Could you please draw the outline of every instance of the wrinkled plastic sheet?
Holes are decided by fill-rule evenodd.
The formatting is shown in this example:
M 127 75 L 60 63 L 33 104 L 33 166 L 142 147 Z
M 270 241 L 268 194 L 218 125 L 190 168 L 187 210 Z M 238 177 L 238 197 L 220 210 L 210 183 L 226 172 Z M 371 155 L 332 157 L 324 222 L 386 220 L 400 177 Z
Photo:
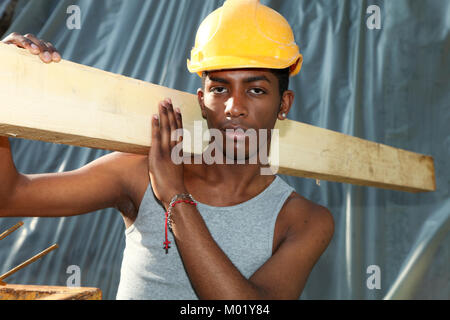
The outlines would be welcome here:
M 10 3 L 12 1 L 8 0 L 4 0 L 0 1 L 0 18 L 2 17 L 6 9 Z
M 450 201 L 449 197 L 450 119 L 450 36 L 450 2 L 438 0 L 421 1 L 407 0 L 385 1 L 309 1 L 284 0 L 280 1 L 261 1 L 285 15 L 292 27 L 304 58 L 304 65 L 300 75 L 292 79 L 290 87 L 296 94 L 295 103 L 288 118 L 399 148 L 433 156 L 435 161 L 437 191 L 416 194 L 323 181 L 318 186 L 315 180 L 282 176 L 299 194 L 330 209 L 335 219 L 335 232 L 333 240 L 314 268 L 302 295 L 301 299 L 448 299 L 450 290 L 449 257 Z M 223 1 L 97 0 L 76 0 L 81 13 L 81 29 L 67 29 L 67 8 L 75 2 L 57 0 L 21 1 L 16 7 L 15 18 L 9 32 L 32 33 L 53 43 L 65 59 L 195 94 L 200 84 L 199 77 L 188 73 L 186 65 L 199 23 L 212 11 L 222 5 Z M 59 243 L 59 249 L 8 278 L 7 282 L 25 284 L 66 285 L 71 275 L 70 266 L 77 266 L 81 272 L 81 286 L 101 287 L 105 299 L 114 299 L 117 289 L 124 246 L 124 224 L 119 212 L 114 209 L 106 209 L 80 216 L 63 218 L 0 218 L 0 232 L 23 220 L 25 225 L 0 243 L 0 273 L 5 272 L 54 243 Z M 74 170 L 107 153 L 105 151 L 10 138 L 16 168 L 22 173 L 47 173 Z M 370 4 L 380 7 L 381 29 L 370 29 L 366 23 L 373 13 L 366 13 Z

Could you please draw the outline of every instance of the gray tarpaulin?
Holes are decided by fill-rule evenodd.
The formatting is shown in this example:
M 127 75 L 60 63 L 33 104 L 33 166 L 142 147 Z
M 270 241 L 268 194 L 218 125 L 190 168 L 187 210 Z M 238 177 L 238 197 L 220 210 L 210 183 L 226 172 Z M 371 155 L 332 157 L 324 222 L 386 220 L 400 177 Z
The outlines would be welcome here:
M 449 196 L 450 176 L 449 164 L 450 148 L 450 0 L 417 1 L 413 0 L 284 0 L 280 1 L 261 1 L 284 15 L 293 27 L 296 39 L 304 56 L 304 66 L 299 76 L 292 79 L 291 87 L 296 93 L 296 100 L 288 118 L 399 148 L 433 156 L 435 160 L 437 191 L 416 194 L 323 181 L 318 186 L 315 180 L 286 176 L 281 176 L 302 195 L 329 208 L 336 222 L 334 238 L 312 272 L 301 299 L 450 299 L 450 200 Z M 200 21 L 224 2 L 216 0 L 126 0 L 41 0 L 19 2 L 10 32 L 32 33 L 53 43 L 65 59 L 195 94 L 200 78 L 187 72 L 186 64 Z M 54 243 L 58 243 L 60 248 L 7 279 L 9 283 L 65 285 L 70 275 L 66 269 L 73 264 L 80 267 L 82 285 L 102 288 L 105 299 L 114 299 L 118 284 L 124 241 L 124 225 L 118 211 L 107 209 L 81 216 L 66 218 L 0 218 L 0 231 L 23 219 L 25 225 L 0 243 L 0 272 L 4 272 Z M 76 169 L 109 152 L 97 150 L 10 138 L 15 164 L 21 173 L 61 172 Z M 66 9 L 71 5 L 79 6 L 81 14 L 80 29 L 69 30 L 66 23 L 71 16 Z M 366 11 L 371 4 L 380 7 L 380 29 L 370 29 L 374 11 Z
M 8 0 L 4 0 L 0 1 L 0 16 L 1 18 L 4 13 L 6 9 L 9 4 L 10 1 Z

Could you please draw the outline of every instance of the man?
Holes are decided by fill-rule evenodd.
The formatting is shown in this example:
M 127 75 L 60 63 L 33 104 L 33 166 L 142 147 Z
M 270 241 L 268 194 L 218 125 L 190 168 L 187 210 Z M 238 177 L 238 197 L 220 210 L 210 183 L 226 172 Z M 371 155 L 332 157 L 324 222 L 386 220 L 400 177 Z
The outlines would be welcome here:
M 104 156 L 73 172 L 32 175 L 21 174 L 16 171 L 12 158 L 8 139 L 0 136 L 0 175 L 4 181 L 0 186 L 0 216 L 71 216 L 114 206 L 121 212 L 126 226 L 126 244 L 117 299 L 298 299 L 313 267 L 330 242 L 334 229 L 333 217 L 327 209 L 300 196 L 277 175 L 261 175 L 262 164 L 257 151 L 270 146 L 270 133 L 265 143 L 254 149 L 239 129 L 272 130 L 277 120 L 284 120 L 293 103 L 294 93 L 287 89 L 287 79 L 300 71 L 302 59 L 288 22 L 276 12 L 254 0 L 227 0 L 223 6 L 206 18 L 200 26 L 188 68 L 202 76 L 203 83 L 197 94 L 202 114 L 211 128 L 224 133 L 216 143 L 214 158 L 234 161 L 209 164 L 196 164 L 188 161 L 178 164 L 173 161 L 172 149 L 182 140 L 172 139 L 172 133 L 182 128 L 182 116 L 169 99 L 159 102 L 159 113 L 152 118 L 151 148 L 148 156 L 115 152 Z M 17 45 L 39 55 L 44 62 L 59 61 L 60 56 L 52 45 L 28 35 L 11 34 L 3 42 Z M 243 151 L 245 164 L 236 164 L 238 150 Z

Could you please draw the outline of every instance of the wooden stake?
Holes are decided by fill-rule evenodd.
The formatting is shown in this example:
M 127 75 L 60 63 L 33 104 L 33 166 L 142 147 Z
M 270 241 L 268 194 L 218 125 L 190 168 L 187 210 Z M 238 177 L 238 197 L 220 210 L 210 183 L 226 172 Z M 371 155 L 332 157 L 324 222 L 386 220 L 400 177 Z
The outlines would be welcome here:
M 55 244 L 50 247 L 19 265 L 2 275 L 0 277 L 0 281 L 1 281 L 18 271 L 37 260 L 47 254 L 51 251 L 59 247 L 57 246 L 59 245 Z
M 0 240 L 2 240 L 8 236 L 10 234 L 16 230 L 23 225 L 23 222 L 20 222 L 18 223 L 12 227 L 1 234 L 0 235 Z

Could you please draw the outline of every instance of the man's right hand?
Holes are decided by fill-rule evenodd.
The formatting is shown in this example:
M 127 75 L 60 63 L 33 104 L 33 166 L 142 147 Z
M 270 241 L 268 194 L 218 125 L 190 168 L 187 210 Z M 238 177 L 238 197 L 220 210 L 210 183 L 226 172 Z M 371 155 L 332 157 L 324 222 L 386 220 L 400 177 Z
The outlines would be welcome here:
M 21 35 L 15 32 L 14 32 L 9 35 L 3 40 L 1 42 L 8 44 L 12 44 L 22 48 L 27 49 L 31 53 L 35 55 L 39 55 L 40 59 L 45 63 L 58 62 L 61 60 L 61 56 L 59 53 L 51 43 L 37 38 L 31 34 Z

